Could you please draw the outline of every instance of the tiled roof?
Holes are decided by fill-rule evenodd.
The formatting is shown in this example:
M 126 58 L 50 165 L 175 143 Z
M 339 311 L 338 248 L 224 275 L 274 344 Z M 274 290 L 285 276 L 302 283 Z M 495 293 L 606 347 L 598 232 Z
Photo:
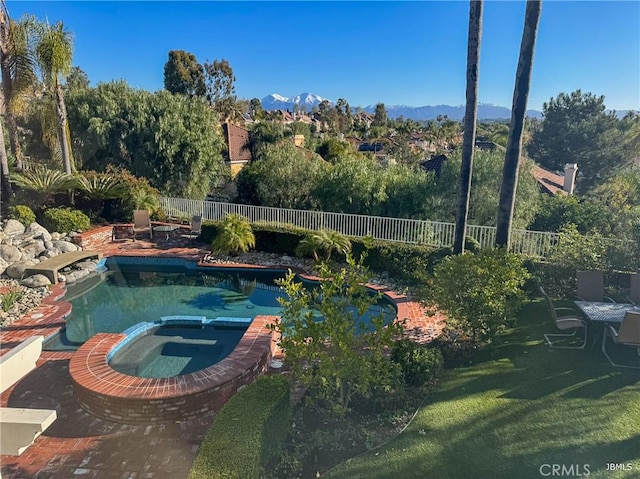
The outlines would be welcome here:
M 252 157 L 251 151 L 247 148 L 245 148 L 249 141 L 249 131 L 246 129 L 229 123 L 224 124 L 225 138 L 227 142 L 228 154 L 230 162 L 247 162 L 251 161 Z
M 567 192 L 563 190 L 564 182 L 564 177 L 555 173 L 553 173 L 535 164 L 532 173 L 543 191 L 552 195 L 559 193 L 563 195 L 567 195 Z

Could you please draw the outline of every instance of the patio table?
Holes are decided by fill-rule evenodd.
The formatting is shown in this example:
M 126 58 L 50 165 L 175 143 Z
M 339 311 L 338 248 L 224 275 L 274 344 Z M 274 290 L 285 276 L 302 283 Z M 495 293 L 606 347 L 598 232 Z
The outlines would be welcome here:
M 597 302 L 579 301 L 575 301 L 576 306 L 581 310 L 590 322 L 602 324 L 620 324 L 622 321 L 627 311 L 640 311 L 640 309 L 637 305 L 625 303 Z
M 604 333 L 606 325 L 609 324 L 616 326 L 621 324 L 627 311 L 640 311 L 640 307 L 636 305 L 627 303 L 596 302 L 580 301 L 573 301 L 582 312 L 591 324 L 597 324 L 601 326 L 597 331 L 593 339 L 592 348 L 594 348 L 602 334 L 603 342 L 605 338 Z
M 179 226 L 175 225 L 159 225 L 161 226 L 157 226 L 153 227 L 153 231 L 156 232 L 165 232 L 166 234 L 166 239 L 168 242 L 170 235 L 170 233 L 175 230 L 179 228 Z

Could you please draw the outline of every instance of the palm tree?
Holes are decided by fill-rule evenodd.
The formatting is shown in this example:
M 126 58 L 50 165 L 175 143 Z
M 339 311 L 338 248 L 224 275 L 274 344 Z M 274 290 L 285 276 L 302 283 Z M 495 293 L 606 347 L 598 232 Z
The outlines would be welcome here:
M 464 251 L 464 239 L 466 230 L 472 177 L 476 127 L 478 82 L 478 77 L 482 22 L 482 12 L 483 4 L 482 0 L 471 0 L 470 4 L 468 42 L 466 104 L 464 123 L 464 131 L 461 168 L 458 192 L 458 207 L 457 211 L 454 244 L 454 253 L 459 254 Z
M 23 155 L 20 143 L 16 117 L 24 109 L 26 95 L 36 82 L 35 63 L 32 45 L 37 35 L 37 22 L 33 16 L 26 16 L 15 22 L 10 19 L 4 0 L 0 0 L 0 69 L 4 99 L 4 111 L 11 149 L 16 160 L 16 165 L 19 171 L 23 168 Z
M 212 250 L 230 254 L 235 254 L 241 251 L 246 252 L 251 248 L 255 247 L 255 237 L 248 219 L 238 214 L 229 214 L 220 222 L 218 234 L 212 243 Z
M 300 242 L 296 250 L 296 254 L 303 256 L 312 254 L 315 260 L 319 261 L 318 251 L 324 251 L 325 255 L 324 261 L 328 261 L 333 251 L 337 251 L 346 255 L 351 249 L 351 242 L 345 235 L 333 230 L 320 230 L 309 235 Z
M 527 0 L 523 33 L 514 89 L 511 122 L 503 171 L 503 177 L 499 200 L 496 237 L 496 246 L 504 246 L 508 248 L 510 243 L 519 165 L 521 155 L 523 131 L 533 63 L 533 58 L 541 7 L 541 0 Z
M 71 175 L 72 169 L 70 137 L 63 91 L 61 82 L 71 71 L 73 54 L 72 35 L 64 26 L 61 21 L 52 26 L 48 24 L 43 25 L 43 30 L 36 46 L 36 55 L 47 93 L 55 100 L 55 107 L 58 123 L 58 138 L 65 172 Z

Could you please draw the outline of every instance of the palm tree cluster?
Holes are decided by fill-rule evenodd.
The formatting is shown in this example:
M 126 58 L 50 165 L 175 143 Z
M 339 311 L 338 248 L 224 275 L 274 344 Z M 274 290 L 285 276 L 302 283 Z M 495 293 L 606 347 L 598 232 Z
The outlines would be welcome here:
M 11 151 L 17 171 L 21 171 L 24 166 L 24 155 L 22 151 L 16 117 L 23 113 L 28 103 L 28 98 L 40 98 L 42 106 L 40 113 L 44 141 L 52 152 L 52 160 L 63 165 L 66 174 L 71 174 L 73 170 L 73 158 L 62 83 L 71 70 L 73 53 L 73 42 L 72 35 L 60 21 L 52 25 L 45 21 L 41 21 L 32 15 L 26 15 L 16 21 L 10 18 L 5 1 L 0 0 L 0 70 L 2 81 L 2 94 L 0 105 L 6 121 Z M 3 141 L 0 141 L 0 157 L 3 182 L 3 194 L 7 195 L 5 188 L 9 171 L 9 156 Z

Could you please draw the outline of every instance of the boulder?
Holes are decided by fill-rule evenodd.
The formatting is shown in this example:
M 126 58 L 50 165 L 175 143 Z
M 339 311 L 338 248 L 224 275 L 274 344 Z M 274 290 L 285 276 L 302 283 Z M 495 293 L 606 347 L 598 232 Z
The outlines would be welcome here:
M 17 234 L 21 234 L 25 232 L 25 226 L 18 221 L 13 219 L 9 219 L 6 223 L 3 230 L 7 236 L 12 236 Z
M 43 240 L 32 239 L 30 242 L 22 244 L 22 259 L 27 260 L 34 259 L 46 250 Z
M 1 258 L 0 259 L 0 275 L 2 275 L 5 271 L 9 264 L 8 262 Z
M 38 263 L 32 260 L 28 260 L 24 261 L 18 261 L 11 264 L 6 268 L 5 273 L 7 275 L 11 278 L 16 279 L 21 279 L 26 269 L 27 268 Z
M 98 264 L 94 261 L 84 261 L 76 263 L 77 268 L 91 272 L 96 270 L 96 265 Z
M 27 286 L 32 288 L 44 286 L 47 286 L 51 284 L 49 278 L 42 274 L 35 274 L 24 279 L 19 283 L 22 285 Z
M 40 258 L 45 258 L 43 259 L 51 258 L 59 254 L 60 254 L 60 250 L 56 248 L 51 248 L 53 249 L 48 249 L 41 253 Z
M 62 237 L 62 235 L 60 233 L 56 232 L 52 232 L 51 235 L 51 240 L 53 241 L 57 241 L 61 239 Z
M 6 244 L 2 244 L 0 247 L 0 258 L 8 263 L 12 263 L 21 260 L 22 254 L 20 250 L 15 246 Z
M 59 249 L 61 253 L 73 252 L 79 250 L 78 246 L 70 242 L 66 241 L 59 240 L 57 241 L 52 241 L 53 247 Z
M 52 235 L 48 232 L 46 228 L 35 222 L 33 222 L 26 228 L 25 232 L 31 233 L 35 238 L 40 238 L 45 241 L 51 241 Z

